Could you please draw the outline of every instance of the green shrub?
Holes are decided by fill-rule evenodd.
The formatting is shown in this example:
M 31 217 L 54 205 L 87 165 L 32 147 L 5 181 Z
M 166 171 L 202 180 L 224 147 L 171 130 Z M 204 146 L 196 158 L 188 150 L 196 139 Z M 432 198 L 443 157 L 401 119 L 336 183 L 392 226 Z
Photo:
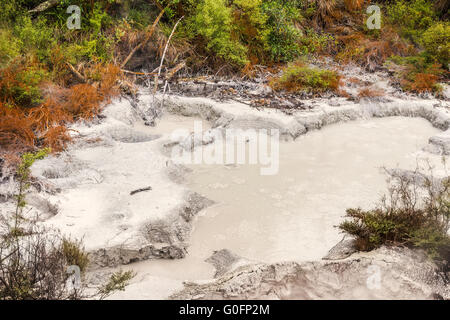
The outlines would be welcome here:
M 436 14 L 434 10 L 432 1 L 428 0 L 414 0 L 410 1 L 400 0 L 394 2 L 387 7 L 387 14 L 389 22 L 400 27 L 402 35 L 410 38 L 415 41 L 417 41 L 422 33 L 424 31 L 432 25 L 436 18 Z
M 49 58 L 50 54 L 50 50 L 56 43 L 54 32 L 52 28 L 48 26 L 48 21 L 44 18 L 40 18 L 32 21 L 29 16 L 21 16 L 14 26 L 14 33 L 21 45 L 21 49 L 23 54 L 35 53 L 38 58 L 43 61 Z
M 446 233 L 446 231 L 442 224 L 432 221 L 427 225 L 425 225 L 417 230 L 412 232 L 410 242 L 416 247 L 422 248 L 427 251 L 430 257 L 435 260 L 447 259 L 449 262 L 450 256 L 450 237 Z
M 412 217 L 406 211 L 400 210 L 396 210 L 389 212 L 378 209 L 366 211 L 359 209 L 347 209 L 346 213 L 346 217 L 351 218 L 351 221 L 345 221 L 340 225 L 340 229 L 354 236 L 358 239 L 358 245 L 360 250 L 369 251 L 379 247 L 383 244 L 402 243 L 409 239 L 410 233 L 415 225 L 422 225 L 425 218 L 421 212 Z
M 61 245 L 61 251 L 66 261 L 67 265 L 74 265 L 79 267 L 81 272 L 87 271 L 86 270 L 89 262 L 88 255 L 82 246 L 81 242 L 77 241 L 73 241 L 63 237 Z
M 97 295 L 98 295 L 100 300 L 102 300 L 110 295 L 116 291 L 124 291 L 126 286 L 128 285 L 130 281 L 136 274 L 132 271 L 125 271 L 119 270 L 111 275 L 108 282 L 107 282 L 100 287 L 99 286 Z
M 337 72 L 330 70 L 324 70 L 313 67 L 306 66 L 302 61 L 298 61 L 290 64 L 283 70 L 283 73 L 281 77 L 273 79 L 270 83 L 271 87 L 275 90 L 285 90 L 295 92 L 305 91 L 315 93 L 331 90 L 338 90 L 340 80 L 340 76 Z
M 232 12 L 231 8 L 226 6 L 225 0 L 202 0 L 197 7 L 196 14 L 191 21 L 194 33 L 201 35 L 207 42 L 206 46 L 207 50 L 214 52 L 219 57 L 223 59 L 239 66 L 243 66 L 248 62 L 246 57 L 247 51 L 245 47 L 236 39 L 232 35 L 233 27 Z
M 128 14 L 127 19 L 132 26 L 137 28 L 138 29 L 142 30 L 149 25 L 151 25 L 153 21 L 152 18 L 153 18 L 149 13 L 149 11 L 147 7 L 142 7 L 144 8 L 138 7 L 140 8 L 132 8 Z
M 0 23 L 3 24 L 9 23 L 13 21 L 18 17 L 24 14 L 26 11 L 23 6 L 27 1 L 25 0 L 0 0 Z
M 0 67 L 4 66 L 11 60 L 16 57 L 20 54 L 20 43 L 17 38 L 13 36 L 10 30 L 4 29 L 0 29 Z
M 428 28 L 424 33 L 422 37 L 421 42 L 431 60 L 435 61 L 440 63 L 448 69 L 449 60 L 450 54 L 450 22 L 440 22 L 442 23 L 437 23 Z
M 305 30 L 305 34 L 301 36 L 299 40 L 301 45 L 300 50 L 302 55 L 314 54 L 319 53 L 326 50 L 329 45 L 335 43 L 335 39 L 331 35 L 326 33 L 322 34 L 317 33 L 314 29 L 310 28 Z
M 299 41 L 302 34 L 299 29 L 295 26 L 295 22 L 302 18 L 297 1 L 267 0 L 262 3 L 262 11 L 267 17 L 267 31 L 265 35 L 265 39 L 266 47 L 272 60 L 278 62 L 283 62 L 290 61 L 299 56 L 300 52 Z
M 99 34 L 101 31 L 110 26 L 112 22 L 112 18 L 111 17 L 104 9 L 101 4 L 97 3 L 96 4 L 89 16 L 89 24 L 85 24 L 86 31 L 92 32 L 95 35 Z
M 432 177 L 422 176 L 425 182 L 419 183 L 417 178 L 399 174 L 391 173 L 388 200 L 384 198 L 380 207 L 372 210 L 348 209 L 346 216 L 350 219 L 340 224 L 339 228 L 349 234 L 355 236 L 358 249 L 364 251 L 369 251 L 384 245 L 406 245 L 421 248 L 427 251 L 432 258 L 439 260 L 445 260 L 450 261 L 450 237 L 448 233 L 450 229 L 450 179 L 446 178 L 438 186 Z
M 233 4 L 233 22 L 237 28 L 236 33 L 237 31 L 241 43 L 247 47 L 250 60 L 254 63 L 266 61 L 266 38 L 269 31 L 266 25 L 267 17 L 262 10 L 262 0 L 235 0 Z

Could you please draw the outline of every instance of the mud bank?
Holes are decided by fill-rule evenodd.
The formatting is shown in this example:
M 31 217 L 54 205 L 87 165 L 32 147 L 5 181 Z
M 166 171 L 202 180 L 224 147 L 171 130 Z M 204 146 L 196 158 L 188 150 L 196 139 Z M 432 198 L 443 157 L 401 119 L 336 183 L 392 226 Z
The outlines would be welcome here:
M 345 260 L 335 261 L 324 261 L 300 263 L 290 262 L 271 264 L 259 264 L 240 267 L 216 280 L 205 283 L 186 283 L 184 289 L 180 292 L 171 296 L 172 299 L 448 299 L 450 295 L 450 288 L 446 280 L 436 272 L 436 266 L 422 253 L 403 248 L 388 248 L 384 247 L 371 252 L 355 254 Z

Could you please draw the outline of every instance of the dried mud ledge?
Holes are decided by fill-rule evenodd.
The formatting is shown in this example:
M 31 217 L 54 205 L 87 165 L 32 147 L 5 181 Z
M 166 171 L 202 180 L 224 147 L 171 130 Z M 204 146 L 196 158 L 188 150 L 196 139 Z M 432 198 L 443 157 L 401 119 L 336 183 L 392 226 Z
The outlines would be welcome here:
M 333 261 L 320 261 L 300 263 L 292 262 L 283 262 L 271 264 L 250 264 L 233 268 L 217 279 L 207 282 L 200 283 L 186 282 L 184 289 L 172 295 L 171 299 L 205 300 L 218 299 L 375 299 L 450 299 L 450 286 L 445 274 L 437 272 L 436 267 L 427 257 L 424 253 L 404 248 L 392 248 L 382 247 L 371 252 L 361 253 L 356 253 L 347 258 Z
M 288 115 L 273 109 L 255 109 L 246 104 L 237 102 L 218 102 L 208 98 L 187 97 L 171 95 L 165 96 L 162 108 L 155 108 L 164 97 L 157 95 L 158 103 L 154 103 L 151 96 L 142 94 L 137 103 L 123 99 L 114 101 L 103 112 L 104 117 L 96 123 L 74 125 L 78 142 L 72 145 L 66 153 L 58 157 L 50 157 L 37 163 L 32 170 L 40 182 L 41 190 L 30 195 L 29 205 L 52 220 L 51 211 L 65 213 L 57 207 L 62 193 L 92 184 L 99 190 L 111 179 L 116 179 L 115 188 L 121 188 L 121 175 L 127 181 L 137 174 L 140 180 L 151 176 L 155 183 L 162 186 L 161 190 L 152 189 L 150 199 L 137 193 L 125 211 L 139 217 L 126 226 L 123 222 L 124 215 L 106 209 L 97 214 L 94 207 L 89 225 L 95 224 L 86 232 L 95 233 L 92 237 L 83 235 L 90 257 L 92 270 L 120 265 L 148 259 L 178 259 L 186 256 L 193 217 L 212 202 L 182 187 L 180 183 L 187 168 L 173 164 L 168 156 L 168 148 L 173 145 L 166 137 L 146 135 L 136 130 L 135 124 L 162 111 L 185 116 L 197 116 L 209 122 L 214 130 L 229 128 L 274 128 L 280 130 L 282 138 L 291 139 L 328 125 L 360 119 L 396 116 L 424 118 L 443 132 L 430 138 L 426 151 L 436 154 L 450 154 L 450 111 L 447 102 L 436 100 L 391 98 L 388 102 L 362 100 L 358 103 L 349 102 L 344 99 L 330 105 L 327 100 L 309 101 L 314 106 L 307 110 L 299 110 Z M 341 260 L 332 262 L 262 264 L 241 267 L 236 271 L 225 272 L 222 277 L 207 284 L 191 284 L 174 298 L 346 298 L 358 298 L 370 294 L 362 289 L 362 281 L 367 279 L 367 267 L 375 262 L 383 261 L 382 271 L 398 269 L 392 276 L 395 281 L 382 285 L 399 287 L 374 296 L 400 298 L 411 296 L 424 298 L 437 297 L 449 298 L 448 281 L 438 274 L 437 267 L 411 250 L 383 248 L 372 253 L 363 254 L 359 253 L 347 257 L 351 252 L 333 257 Z M 118 204 L 131 201 L 129 192 L 122 193 L 106 184 L 106 194 Z M 121 154 L 115 168 L 109 165 L 110 150 L 116 148 Z M 147 203 L 160 199 L 169 200 L 171 207 L 162 204 L 157 210 L 147 207 Z M 65 228 L 67 220 L 63 218 L 57 226 L 63 231 L 79 237 L 82 227 L 78 233 Z M 138 215 L 132 211 L 141 204 Z M 50 195 L 42 198 L 43 191 Z M 199 145 L 212 142 L 199 141 Z

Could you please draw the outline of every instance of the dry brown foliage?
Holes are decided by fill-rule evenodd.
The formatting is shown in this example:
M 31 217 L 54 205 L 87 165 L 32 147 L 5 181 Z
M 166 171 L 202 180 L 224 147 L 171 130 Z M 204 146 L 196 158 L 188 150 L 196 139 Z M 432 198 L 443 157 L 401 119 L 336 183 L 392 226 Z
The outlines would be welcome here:
M 68 130 L 65 126 L 60 125 L 53 127 L 49 128 L 42 137 L 43 139 L 43 146 L 46 147 L 51 148 L 51 150 L 55 152 L 59 152 L 65 149 L 67 145 L 71 140 Z
M 435 90 L 435 86 L 439 80 L 439 76 L 432 74 L 423 73 L 420 73 L 416 74 L 413 81 L 404 80 L 403 83 L 404 86 L 409 88 L 412 91 L 417 93 L 434 92 Z
M 369 71 L 374 71 L 377 67 L 382 66 L 386 59 L 393 55 L 404 56 L 409 53 L 411 53 L 411 47 L 403 40 L 399 36 L 392 28 L 385 26 L 381 31 L 380 36 L 376 39 L 371 39 L 361 32 L 356 32 L 344 35 L 339 35 L 335 38 L 341 43 L 342 48 L 337 55 L 337 59 L 346 62 L 353 61 L 361 65 Z
M 384 95 L 385 93 L 385 91 L 381 89 L 372 87 L 363 87 L 365 88 L 361 88 L 358 93 L 358 97 L 363 98 L 369 98 L 380 97 Z
M 87 119 L 97 116 L 103 104 L 109 102 L 109 99 L 119 93 L 117 83 L 121 75 L 120 67 L 110 64 L 106 65 L 95 64 L 84 72 L 90 76 L 90 83 L 84 83 L 76 84 L 68 88 L 48 83 L 42 83 L 40 91 L 43 97 L 43 102 L 33 107 L 24 107 L 17 105 L 12 97 L 3 94 L 4 101 L 0 101 L 0 157 L 4 158 L 8 155 L 17 154 L 43 147 L 49 147 L 55 152 L 62 151 L 71 139 L 66 126 L 72 122 L 81 119 Z M 14 70 L 10 68 L 1 69 L 0 87 L 4 93 L 13 86 L 20 86 L 21 84 L 14 76 Z
M 35 134 L 33 130 L 33 122 L 27 117 L 23 111 L 15 108 L 11 108 L 0 102 L 0 147 L 2 152 L 17 150 L 19 153 L 33 148 L 35 144 Z
M 371 0 L 345 0 L 344 2 L 347 9 L 352 11 L 353 10 L 360 10 L 363 6 L 363 4 L 370 4 Z

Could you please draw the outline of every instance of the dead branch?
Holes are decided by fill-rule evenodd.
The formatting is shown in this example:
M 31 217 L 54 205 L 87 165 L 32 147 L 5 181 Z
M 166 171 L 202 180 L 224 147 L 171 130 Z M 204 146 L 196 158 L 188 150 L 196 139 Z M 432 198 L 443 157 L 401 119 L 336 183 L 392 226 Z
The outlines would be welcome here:
M 128 74 L 139 75 L 149 76 L 150 75 L 154 75 L 157 73 L 155 72 L 148 73 L 144 72 L 136 72 L 123 69 L 121 69 L 121 71 Z
M 147 188 L 143 188 L 135 190 L 130 192 L 130 195 L 133 195 L 137 193 L 146 191 L 150 191 L 153 189 L 150 187 L 145 187 Z
M 186 66 L 186 65 L 185 61 L 184 61 L 180 63 L 173 68 L 169 70 L 168 71 L 166 74 L 166 79 L 169 80 L 180 70 Z
M 51 8 L 55 6 L 60 3 L 60 0 L 49 0 L 40 4 L 31 10 L 28 11 L 28 13 L 37 13 L 42 12 Z
M 85 77 L 74 68 L 71 64 L 67 62 L 68 63 L 66 63 L 72 72 L 76 77 L 78 80 L 84 83 L 88 82 L 87 81 Z
M 158 73 L 159 74 L 155 75 L 155 84 L 154 93 L 155 95 L 158 88 L 158 80 L 161 73 L 162 68 L 167 50 L 171 39 L 179 23 L 184 17 L 183 15 L 176 23 L 173 28 L 171 33 L 166 43 L 165 47 L 161 60 L 160 65 L 158 69 Z
M 122 64 L 121 66 L 122 70 L 136 52 L 146 44 L 152 36 L 154 32 L 159 21 L 163 15 L 167 7 L 160 12 L 160 13 L 150 28 L 146 33 L 144 40 L 131 51 Z

